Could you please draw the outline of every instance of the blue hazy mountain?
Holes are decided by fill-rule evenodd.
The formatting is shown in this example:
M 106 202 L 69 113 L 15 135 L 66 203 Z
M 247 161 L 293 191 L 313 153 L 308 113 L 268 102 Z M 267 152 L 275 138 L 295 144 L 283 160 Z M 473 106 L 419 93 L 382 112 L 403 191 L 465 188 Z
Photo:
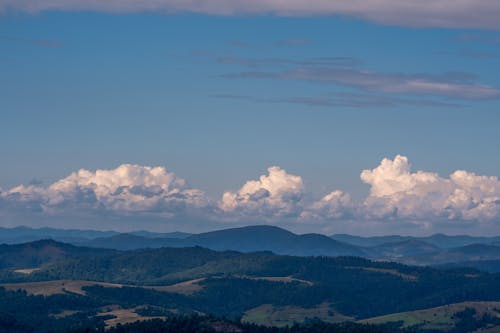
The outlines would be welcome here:
M 374 258 L 383 258 L 396 260 L 399 258 L 403 258 L 409 256 L 431 254 L 437 253 L 442 251 L 442 249 L 430 243 L 416 239 L 410 239 L 412 238 L 406 240 L 381 244 L 370 248 L 370 251 L 369 251 Z
M 76 229 L 66 229 L 44 228 L 31 228 L 23 226 L 18 226 L 20 227 L 8 228 L 0 227 L 0 243 L 7 244 L 12 244 L 28 242 L 44 239 L 51 239 L 63 242 L 75 243 L 82 242 L 100 237 L 109 237 L 120 233 L 113 231 L 82 230 Z
M 362 248 L 334 240 L 324 235 L 312 234 L 298 235 L 286 230 L 273 226 L 247 226 L 249 227 L 233 228 L 192 235 L 185 238 L 163 238 L 159 237 L 149 238 L 131 234 L 122 234 L 109 237 L 95 239 L 82 244 L 88 246 L 126 250 L 144 248 L 179 247 L 199 246 L 215 250 L 233 250 L 243 252 L 270 251 L 279 254 L 284 254 L 304 256 L 322 255 L 327 256 L 364 256 L 365 252 Z
M 429 236 L 422 237 L 404 236 L 397 235 L 379 236 L 366 237 L 360 236 L 356 236 L 345 234 L 336 234 L 331 236 L 333 239 L 358 246 L 367 247 L 371 247 L 391 243 L 398 243 L 410 240 L 416 240 L 428 243 L 443 249 L 465 246 L 475 244 L 488 244 L 496 242 L 500 242 L 500 236 L 492 237 L 480 237 L 464 235 L 454 235 L 436 234 Z
M 218 251 L 229 250 L 244 252 L 269 251 L 279 254 L 302 256 L 356 256 L 379 260 L 390 260 L 413 265 L 438 265 L 458 263 L 471 267 L 496 267 L 495 260 L 500 260 L 500 237 L 448 236 L 441 233 L 425 237 L 417 237 L 393 235 L 385 236 L 365 237 L 342 234 L 329 237 L 319 234 L 307 234 L 299 235 L 275 226 L 260 225 L 237 228 L 232 228 L 197 234 L 192 234 L 180 232 L 158 233 L 147 231 L 136 231 L 128 233 L 120 233 L 113 231 L 75 230 L 46 228 L 34 229 L 26 227 L 8 228 L 0 228 L 0 243 L 15 244 L 44 239 L 50 239 L 86 247 L 122 250 L 131 250 L 149 248 L 174 247 L 172 248 L 199 246 Z M 472 264 L 486 260 L 486 263 Z

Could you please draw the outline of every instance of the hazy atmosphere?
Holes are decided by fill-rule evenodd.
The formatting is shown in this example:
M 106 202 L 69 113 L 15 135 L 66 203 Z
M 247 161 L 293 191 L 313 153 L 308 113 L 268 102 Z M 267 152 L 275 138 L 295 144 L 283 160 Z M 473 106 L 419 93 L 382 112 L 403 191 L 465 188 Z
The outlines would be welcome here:
M 72 229 L 177 231 L 198 232 L 255 224 L 277 225 L 296 232 L 347 233 L 358 235 L 399 234 L 421 236 L 439 232 L 448 234 L 497 235 L 500 231 L 500 130 L 500 76 L 500 5 L 493 1 L 348 1 L 156 1 L 20 1 L 0 0 L 0 226 L 54 227 Z
M 500 0 L 0 0 L 0 333 L 499 333 L 500 325 Z

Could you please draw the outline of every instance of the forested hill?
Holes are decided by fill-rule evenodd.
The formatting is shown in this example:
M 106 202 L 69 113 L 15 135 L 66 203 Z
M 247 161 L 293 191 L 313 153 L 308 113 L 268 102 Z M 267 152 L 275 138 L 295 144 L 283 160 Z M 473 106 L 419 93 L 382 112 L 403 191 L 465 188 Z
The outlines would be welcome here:
M 11 245 L 0 244 L 0 269 L 8 268 L 13 269 L 36 268 L 44 264 L 50 263 L 69 258 L 79 258 L 88 256 L 95 257 L 104 256 L 118 251 L 107 249 L 101 249 L 82 247 L 59 242 L 50 239 L 46 239 L 27 243 Z
M 122 234 L 99 238 L 82 243 L 82 245 L 94 247 L 126 250 L 142 248 L 179 247 L 199 246 L 219 251 L 226 250 L 233 250 L 242 252 L 271 251 L 278 254 L 283 254 L 305 256 L 321 255 L 334 256 L 344 255 L 359 256 L 366 255 L 365 251 L 360 247 L 338 241 L 324 235 L 312 234 L 298 235 L 286 230 L 272 226 L 247 226 L 249 227 L 233 228 L 192 235 L 183 238 L 159 237 L 154 238 L 141 236 L 134 234 Z
M 310 306 L 324 302 L 335 302 L 342 313 L 357 317 L 363 317 L 470 300 L 500 300 L 500 275 L 484 273 L 469 269 L 442 270 L 384 262 L 380 262 L 354 257 L 301 257 L 277 255 L 267 252 L 243 253 L 232 251 L 216 251 L 198 247 L 184 248 L 167 248 L 126 251 L 114 251 L 98 255 L 88 255 L 88 248 L 82 248 L 82 256 L 71 255 L 51 263 L 44 264 L 28 274 L 5 268 L 2 273 L 3 282 L 17 282 L 59 280 L 88 280 L 137 286 L 166 286 L 187 281 L 198 281 L 201 299 L 215 309 L 233 303 L 231 311 L 235 313 L 266 302 L 287 303 Z M 211 293 L 221 288 L 226 291 L 213 299 Z M 65 248 L 67 244 L 53 243 L 52 248 Z M 249 294 L 237 292 L 233 295 L 231 290 L 246 290 Z
M 9 290 L 25 289 L 27 294 L 11 294 L 4 290 L 6 302 L 0 302 L 0 323 L 3 314 L 7 313 L 18 323 L 20 315 L 31 316 L 23 310 L 28 302 L 34 302 L 43 308 L 44 301 L 54 307 L 40 321 L 49 320 L 61 312 L 71 316 L 79 317 L 79 322 L 87 322 L 90 317 L 93 324 L 107 320 L 124 312 L 138 312 L 147 318 L 153 315 L 202 313 L 255 322 L 278 324 L 285 318 L 291 323 L 317 317 L 329 322 L 354 321 L 379 316 L 467 302 L 500 302 L 500 275 L 485 273 L 471 269 L 437 269 L 370 260 L 357 257 L 303 257 L 274 254 L 268 251 L 247 253 L 232 251 L 217 251 L 199 247 L 146 249 L 127 251 L 105 250 L 82 248 L 52 241 L 2 247 L 3 258 L 37 256 L 37 261 L 29 260 L 20 261 L 23 265 L 6 260 L 0 274 L 0 284 Z M 500 303 L 494 303 L 491 308 L 500 308 Z M 41 264 L 37 267 L 30 266 L 37 262 Z

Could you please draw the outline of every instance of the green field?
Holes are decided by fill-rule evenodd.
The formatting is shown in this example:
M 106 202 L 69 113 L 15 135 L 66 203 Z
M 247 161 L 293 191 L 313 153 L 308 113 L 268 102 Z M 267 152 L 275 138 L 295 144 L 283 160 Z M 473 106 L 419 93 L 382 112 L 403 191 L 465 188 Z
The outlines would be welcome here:
M 456 320 L 454 317 L 455 314 L 464 310 L 467 308 L 474 308 L 476 311 L 476 316 L 479 317 L 486 313 L 496 317 L 500 317 L 500 313 L 495 310 L 500 308 L 500 302 L 463 302 L 432 308 L 406 312 L 397 313 L 361 320 L 360 323 L 366 323 L 379 324 L 393 322 L 401 322 L 402 328 L 417 327 L 424 329 L 441 330 L 445 331 L 451 329 L 455 326 Z
M 74 280 L 52 280 L 54 281 L 31 282 L 0 284 L 0 286 L 5 288 L 8 290 L 24 290 L 31 295 L 41 295 L 48 296 L 58 294 L 73 293 L 81 295 L 85 295 L 85 291 L 81 288 L 89 286 L 98 285 L 105 287 L 121 287 L 124 285 L 118 284 L 92 281 Z
M 165 319 L 165 316 L 143 316 L 135 312 L 141 307 L 138 307 L 126 309 L 116 306 L 115 308 L 107 309 L 109 311 L 104 311 L 99 313 L 100 316 L 112 316 L 115 318 L 107 319 L 105 323 L 107 327 L 111 327 L 115 326 L 119 324 L 125 324 L 134 322 L 139 321 L 154 319 Z
M 301 323 L 308 319 L 318 318 L 326 322 L 335 323 L 351 320 L 354 318 L 352 318 L 341 314 L 332 309 L 328 303 L 323 303 L 313 308 L 305 308 L 294 306 L 287 306 L 279 307 L 269 304 L 265 304 L 250 310 L 246 311 L 242 319 L 243 322 L 251 323 L 268 326 L 276 326 L 280 327 L 293 325 L 295 323 Z
M 41 295 L 48 296 L 58 294 L 73 293 L 81 295 L 85 295 L 84 287 L 92 286 L 96 285 L 109 288 L 133 287 L 137 286 L 123 284 L 109 283 L 95 281 L 73 280 L 53 280 L 51 281 L 33 282 L 11 283 L 0 284 L 0 286 L 5 288 L 8 290 L 24 290 L 31 295 Z M 205 279 L 195 279 L 171 285 L 163 286 L 142 286 L 146 289 L 183 294 L 191 294 L 200 290 L 203 288 L 199 283 Z

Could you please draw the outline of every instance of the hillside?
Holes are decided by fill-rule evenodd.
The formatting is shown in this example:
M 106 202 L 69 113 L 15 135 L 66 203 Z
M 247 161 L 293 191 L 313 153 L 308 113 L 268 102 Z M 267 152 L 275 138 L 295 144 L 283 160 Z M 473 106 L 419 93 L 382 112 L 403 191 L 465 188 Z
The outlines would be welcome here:
M 118 234 L 118 232 L 112 231 L 83 230 L 75 229 L 36 228 L 31 228 L 23 226 L 18 226 L 20 227 L 8 228 L 0 227 L 0 244 L 16 244 L 45 239 L 52 239 L 58 241 L 70 243 L 80 243 L 100 237 L 109 237 Z
M 298 235 L 274 226 L 248 226 L 250 227 L 234 228 L 198 234 L 188 236 L 184 238 L 142 237 L 137 235 L 125 234 L 115 235 L 110 237 L 94 239 L 85 243 L 86 246 L 118 249 L 123 250 L 146 248 L 175 247 L 182 247 L 199 246 L 219 251 L 230 250 L 243 252 L 270 251 L 279 254 L 306 256 L 320 255 L 333 256 L 345 255 L 364 256 L 364 250 L 355 246 L 337 241 L 323 235 L 315 234 Z
M 496 260 L 500 259 L 500 246 L 481 244 L 474 244 L 461 247 L 448 249 L 431 253 L 411 255 L 404 258 L 404 262 L 408 264 L 427 265 L 442 265 L 448 263 L 466 262 L 492 260 Z
M 181 248 L 146 249 L 122 252 L 109 252 L 103 255 L 89 255 L 88 249 L 74 252 L 85 254 L 78 257 L 70 257 L 44 266 L 30 274 L 5 274 L 3 280 L 7 282 L 55 280 L 84 280 L 133 285 L 171 285 L 199 279 L 196 283 L 203 287 L 200 296 L 207 292 L 205 301 L 223 314 L 228 305 L 224 302 L 233 303 L 231 312 L 245 311 L 250 306 L 255 307 L 266 302 L 304 306 L 310 306 L 324 302 L 334 302 L 342 315 L 359 317 L 414 309 L 420 307 L 438 306 L 453 301 L 465 301 L 471 297 L 484 300 L 500 300 L 500 276 L 468 270 L 454 270 L 450 271 L 408 266 L 387 262 L 378 262 L 352 257 L 303 257 L 276 255 L 268 252 L 241 253 L 233 251 L 215 251 L 199 247 Z M 227 291 L 215 299 L 211 295 L 221 288 L 241 292 L 233 295 Z M 12 248 L 10 254 L 24 253 L 23 248 Z M 249 288 L 247 296 L 240 288 Z M 371 306 L 376 299 L 377 309 Z M 355 302 L 352 295 L 358 295 Z
M 413 237 L 396 235 L 378 236 L 367 237 L 357 236 L 346 234 L 336 234 L 329 236 L 333 239 L 343 242 L 362 247 L 372 247 L 384 244 L 395 243 L 413 239 Z
M 319 234 L 307 234 L 299 235 L 278 227 L 261 225 L 237 228 L 233 228 L 197 234 L 190 234 L 177 232 L 169 233 L 157 233 L 145 231 L 139 231 L 128 233 L 99 232 L 76 230 L 38 229 L 21 228 L 9 229 L 0 229 L 0 238 L 19 233 L 32 236 L 38 232 L 42 234 L 49 233 L 58 237 L 79 237 L 69 242 L 75 245 L 96 248 L 104 248 L 120 250 L 151 249 L 166 247 L 177 248 L 199 246 L 219 251 L 229 250 L 242 252 L 269 251 L 278 254 L 301 256 L 357 256 L 377 260 L 386 260 L 421 266 L 430 265 L 437 266 L 460 263 L 465 267 L 474 267 L 487 271 L 495 271 L 492 265 L 484 265 L 480 262 L 500 260 L 500 248 L 494 237 L 450 236 L 439 234 L 426 237 L 391 236 L 364 237 L 345 235 L 336 235 L 329 237 Z M 38 259 L 33 259 L 33 264 L 39 263 Z M 97 237 L 89 239 L 81 237 Z
M 377 236 L 366 237 L 349 235 L 347 234 L 335 234 L 330 237 L 336 240 L 354 245 L 364 247 L 373 247 L 385 244 L 396 243 L 412 240 L 424 242 L 442 249 L 447 249 L 465 246 L 475 244 L 489 244 L 497 242 L 500 242 L 500 236 L 488 237 L 477 237 L 465 235 L 454 235 L 436 234 L 424 237 L 404 236 L 397 235 Z
M 500 321 L 499 317 L 500 313 L 500 302 L 461 302 L 433 308 L 392 314 L 363 320 L 360 323 L 379 324 L 393 323 L 398 327 L 434 331 L 461 331 L 465 332 L 469 331 L 480 332 L 498 332 Z
M 82 243 L 85 246 L 97 248 L 104 248 L 122 250 L 129 250 L 150 248 L 173 247 L 183 247 L 183 239 L 181 238 L 146 237 L 135 234 L 121 233 L 110 237 L 98 238 Z
M 396 260 L 406 260 L 403 258 L 410 256 L 432 254 L 441 252 L 440 248 L 436 246 L 426 242 L 414 239 L 409 239 L 404 241 L 396 242 L 384 243 L 370 248 L 370 254 L 375 258 L 380 258 Z
M 0 245 L 0 269 L 19 269 L 36 268 L 42 265 L 56 262 L 64 259 L 80 257 L 97 257 L 117 252 L 116 251 L 74 246 L 69 244 L 62 243 L 51 240 L 41 240 L 28 243 L 9 245 L 4 244 Z
M 316 317 L 332 322 L 363 319 L 442 306 L 453 303 L 476 301 L 488 302 L 500 300 L 500 275 L 484 273 L 469 269 L 446 270 L 404 265 L 390 262 L 373 261 L 355 257 L 312 257 L 279 255 L 268 252 L 255 252 L 217 251 L 199 247 L 146 249 L 126 251 L 102 250 L 77 247 L 52 241 L 43 241 L 13 246 L 3 245 L 4 257 L 27 258 L 27 253 L 38 254 L 42 264 L 38 270 L 20 273 L 16 268 L 32 268 L 37 262 L 20 260 L 25 266 L 10 264 L 10 268 L 0 269 L 0 283 L 14 293 L 20 289 L 27 292 L 19 294 L 5 294 L 6 299 L 15 299 L 21 302 L 32 294 L 42 297 L 35 302 L 45 302 L 43 298 L 58 303 L 57 311 L 77 313 L 83 309 L 100 308 L 104 316 L 113 313 L 138 317 L 133 312 L 146 307 L 145 316 L 164 316 L 172 311 L 188 314 L 195 312 L 235 318 L 245 317 L 247 321 L 259 323 L 291 323 L 295 320 L 307 322 L 307 318 Z M 319 248 L 323 245 L 313 236 L 305 235 L 306 241 L 316 241 Z M 95 315 L 86 314 L 93 322 L 100 321 Z M 0 302 L 7 309 L 11 304 Z M 16 311 L 24 311 L 20 306 Z

